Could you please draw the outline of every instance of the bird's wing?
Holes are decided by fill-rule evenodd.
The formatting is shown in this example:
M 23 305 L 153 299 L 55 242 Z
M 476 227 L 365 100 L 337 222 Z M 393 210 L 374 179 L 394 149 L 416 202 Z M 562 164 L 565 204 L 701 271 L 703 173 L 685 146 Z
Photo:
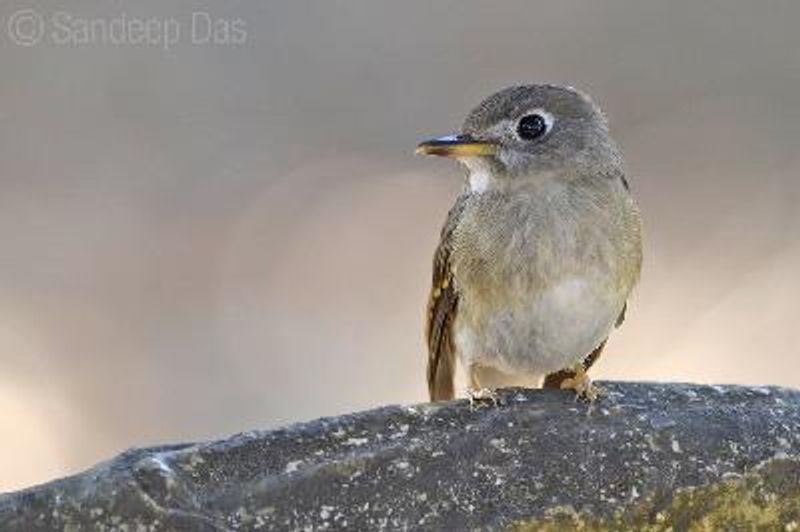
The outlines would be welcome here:
M 627 302 L 626 302 L 620 314 L 617 319 L 616 323 L 615 324 L 615 328 L 619 328 L 624 322 L 626 317 L 627 307 Z
M 434 256 L 432 284 L 428 305 L 426 333 L 429 354 L 427 372 L 427 379 L 430 397 L 432 401 L 446 400 L 454 397 L 454 379 L 456 360 L 455 350 L 453 342 L 453 329 L 459 298 L 452 274 L 450 261 L 451 255 L 452 237 L 465 203 L 465 196 L 461 196 L 450 211 L 442 231 L 440 241 Z

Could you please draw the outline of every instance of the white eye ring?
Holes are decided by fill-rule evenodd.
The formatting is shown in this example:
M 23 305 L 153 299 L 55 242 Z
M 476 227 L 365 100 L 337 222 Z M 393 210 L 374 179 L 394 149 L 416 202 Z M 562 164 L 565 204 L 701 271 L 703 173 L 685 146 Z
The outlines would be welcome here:
M 536 108 L 528 111 L 518 119 L 515 125 L 515 133 L 520 140 L 526 141 L 535 140 L 535 138 L 541 138 L 551 131 L 555 121 L 554 116 L 547 111 L 541 108 Z M 540 117 L 544 122 L 545 129 L 533 138 L 525 138 L 520 134 L 520 130 L 522 123 L 527 117 Z

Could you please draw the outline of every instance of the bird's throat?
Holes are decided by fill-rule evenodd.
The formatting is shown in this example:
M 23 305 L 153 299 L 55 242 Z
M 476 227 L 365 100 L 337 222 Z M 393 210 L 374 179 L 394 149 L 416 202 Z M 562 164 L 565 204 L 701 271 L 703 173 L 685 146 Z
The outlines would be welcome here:
M 468 175 L 467 179 L 470 192 L 475 193 L 482 193 L 495 187 L 496 179 L 492 173 L 490 165 L 482 157 L 465 157 L 458 160 L 468 168 Z

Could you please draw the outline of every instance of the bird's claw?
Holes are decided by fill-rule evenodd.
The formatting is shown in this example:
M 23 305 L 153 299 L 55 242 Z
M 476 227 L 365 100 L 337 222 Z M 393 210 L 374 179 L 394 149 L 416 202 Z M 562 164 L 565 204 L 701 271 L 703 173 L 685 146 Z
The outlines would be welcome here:
M 591 403 L 595 401 L 599 398 L 606 395 L 607 391 L 603 388 L 597 385 L 592 382 L 582 364 L 580 364 L 573 369 L 575 373 L 574 377 L 566 378 L 560 385 L 561 389 L 571 389 L 575 391 L 576 395 L 576 400 L 580 399 L 584 399 Z
M 497 393 L 493 390 L 486 388 L 474 389 L 470 388 L 467 392 L 470 408 L 473 409 L 477 408 L 482 404 L 491 403 L 492 406 L 497 407 L 500 405 L 500 399 Z

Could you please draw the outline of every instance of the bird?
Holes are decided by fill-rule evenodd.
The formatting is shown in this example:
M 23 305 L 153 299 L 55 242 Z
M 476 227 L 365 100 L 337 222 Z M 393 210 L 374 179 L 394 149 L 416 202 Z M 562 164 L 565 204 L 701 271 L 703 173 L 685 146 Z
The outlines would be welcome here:
M 611 136 L 606 116 L 587 94 L 570 87 L 551 84 L 524 84 L 506 88 L 489 96 L 467 115 L 460 132 L 424 141 L 417 146 L 416 154 L 454 158 L 466 168 L 465 186 L 448 213 L 433 260 L 432 286 L 428 300 L 425 334 L 428 348 L 427 381 L 431 402 L 453 399 L 457 370 L 466 374 L 470 400 L 497 399 L 494 388 L 510 385 L 574 390 L 577 397 L 593 401 L 605 391 L 590 380 L 587 371 L 600 355 L 611 332 L 624 321 L 629 298 L 640 277 L 642 261 L 642 219 L 626 177 L 621 150 Z

